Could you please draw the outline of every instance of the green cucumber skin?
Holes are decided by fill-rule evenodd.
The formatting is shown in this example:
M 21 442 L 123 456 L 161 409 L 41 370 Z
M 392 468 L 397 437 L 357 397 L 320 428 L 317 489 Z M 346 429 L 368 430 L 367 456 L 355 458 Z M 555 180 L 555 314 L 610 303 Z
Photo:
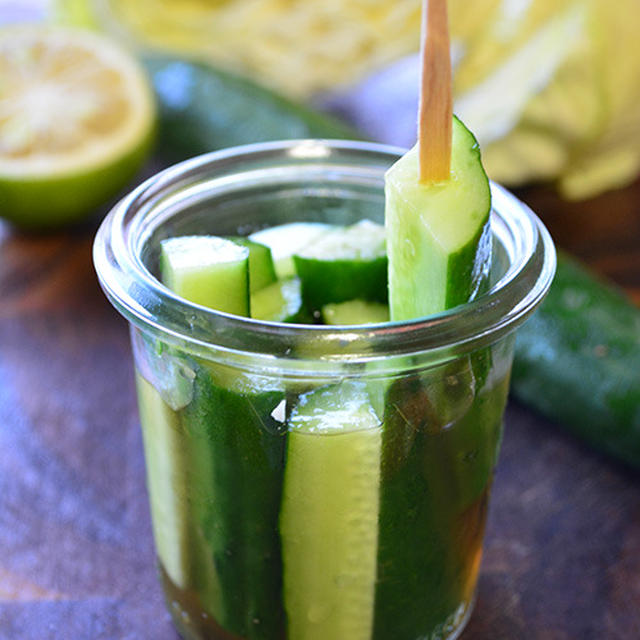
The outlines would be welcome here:
M 158 150 L 166 160 L 173 162 L 211 151 L 244 144 L 286 139 L 319 138 L 342 139 L 362 139 L 361 135 L 340 122 L 275 93 L 241 76 L 219 69 L 207 64 L 159 56 L 145 59 L 145 66 L 150 75 L 159 107 Z
M 486 223 L 479 229 L 472 241 L 449 258 L 448 267 L 449 278 L 447 285 L 445 303 L 446 310 L 468 302 L 489 289 L 489 265 L 485 256 L 490 255 L 492 239 L 489 213 L 491 208 L 491 198 L 489 193 L 488 197 L 487 218 Z M 480 148 L 473 133 L 469 132 L 475 143 L 473 151 L 488 183 L 488 178 L 482 166 Z
M 489 273 L 486 258 L 491 242 L 491 231 L 489 219 L 487 220 L 470 243 L 451 256 L 448 261 L 447 270 L 449 274 L 445 297 L 445 304 L 447 310 L 473 300 L 478 294 L 487 290 L 489 283 Z
M 387 304 L 387 274 L 388 262 L 386 256 L 364 261 L 350 260 L 339 260 L 327 261 L 325 269 L 318 269 L 319 259 L 307 259 L 295 254 L 293 258 L 297 273 L 302 283 L 302 294 L 305 305 L 311 309 L 319 311 L 325 304 L 344 302 L 356 298 Z M 348 272 L 349 278 L 343 275 Z
M 600 451 L 611 455 L 640 470 L 640 311 L 619 291 L 594 275 L 580 263 L 560 251 L 555 279 L 542 306 L 517 333 L 513 373 L 512 392 L 516 398 L 552 420 L 556 421 Z
M 202 576 L 201 589 L 204 594 L 212 583 L 217 583 L 212 603 L 202 602 L 203 608 L 216 618 L 223 628 L 248 640 L 268 640 L 279 636 L 284 626 L 282 599 L 281 549 L 277 530 L 283 479 L 285 439 L 270 414 L 284 397 L 281 391 L 270 391 L 254 394 L 237 393 L 218 387 L 204 367 L 200 367 L 195 377 L 193 401 L 180 412 L 194 450 L 190 459 L 200 467 L 192 470 L 194 486 L 199 486 L 201 491 L 194 499 L 194 525 L 201 533 L 200 552 L 207 556 L 199 565 L 205 569 L 213 567 L 216 576 Z
M 269 247 L 241 236 L 233 236 L 228 238 L 236 243 L 249 249 L 249 292 L 253 293 L 275 282 L 277 278 L 273 259 Z
M 418 640 L 425 637 L 452 615 L 464 600 L 470 599 L 468 576 L 472 550 L 481 548 L 487 497 L 500 444 L 502 415 L 507 398 L 508 374 L 491 388 L 478 388 L 471 406 L 453 426 L 444 430 L 439 423 L 440 409 L 433 403 L 432 376 L 415 375 L 396 381 L 388 391 L 385 404 L 378 560 L 378 578 L 375 603 L 374 640 Z M 476 370 L 475 361 L 486 362 L 486 354 L 482 350 L 471 358 L 471 369 Z M 449 367 L 448 375 L 456 375 Z

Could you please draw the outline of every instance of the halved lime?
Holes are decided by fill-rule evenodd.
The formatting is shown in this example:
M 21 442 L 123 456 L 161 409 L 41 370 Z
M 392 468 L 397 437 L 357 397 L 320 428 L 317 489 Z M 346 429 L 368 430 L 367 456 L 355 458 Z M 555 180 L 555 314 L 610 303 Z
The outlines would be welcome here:
M 0 215 L 23 227 L 46 228 L 77 220 L 107 201 L 125 186 L 142 164 L 149 150 L 154 128 L 155 110 L 154 98 L 145 74 L 134 58 L 108 39 L 87 31 L 40 25 L 0 29 Z

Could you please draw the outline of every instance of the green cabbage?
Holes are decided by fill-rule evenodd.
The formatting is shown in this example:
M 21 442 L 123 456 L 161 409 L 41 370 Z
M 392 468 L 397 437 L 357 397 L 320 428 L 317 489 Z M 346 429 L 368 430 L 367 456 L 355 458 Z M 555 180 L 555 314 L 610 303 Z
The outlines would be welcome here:
M 637 0 L 474 0 L 471 13 L 468 0 L 450 0 L 450 15 L 452 35 L 458 53 L 455 75 L 456 112 L 475 133 L 483 149 L 483 160 L 490 176 L 497 181 L 512 185 L 541 180 L 557 180 L 560 193 L 569 198 L 583 198 L 629 182 L 637 175 L 640 164 L 640 4 Z

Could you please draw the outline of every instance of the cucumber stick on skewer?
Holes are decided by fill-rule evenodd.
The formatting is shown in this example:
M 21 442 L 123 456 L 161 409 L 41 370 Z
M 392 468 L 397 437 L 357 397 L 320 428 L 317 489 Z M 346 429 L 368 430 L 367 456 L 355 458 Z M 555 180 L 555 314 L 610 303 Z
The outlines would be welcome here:
M 424 4 L 422 31 L 422 66 L 418 123 L 418 144 L 393 165 L 385 177 L 385 219 L 389 265 L 389 304 L 391 321 L 406 321 L 432 315 L 470 301 L 487 284 L 491 260 L 491 236 L 489 222 L 491 203 L 489 182 L 482 166 L 477 141 L 461 122 L 452 116 L 451 73 L 446 0 L 430 0 Z M 421 426 L 443 421 L 447 402 L 429 389 L 429 384 L 418 375 L 407 397 L 403 391 L 410 379 L 399 380 L 387 391 L 384 431 L 383 456 L 386 462 L 381 491 L 379 559 L 379 579 L 376 597 L 375 639 L 414 640 L 444 620 L 452 620 L 464 594 L 447 592 L 454 582 L 449 576 L 448 550 L 452 542 L 452 527 L 440 522 L 433 501 L 440 493 L 432 490 L 440 459 L 455 459 L 456 447 L 445 445 L 436 460 L 426 460 L 420 448 L 430 451 L 437 439 Z M 465 358 L 451 362 L 452 371 L 440 370 L 442 377 L 461 375 L 468 364 Z M 394 470 L 394 443 L 403 443 L 405 462 Z M 405 417 L 415 395 L 420 401 L 412 425 Z M 394 600 L 402 592 L 404 602 L 423 603 L 406 614 L 405 604 Z M 430 595 L 423 584 L 428 575 L 428 583 L 443 585 L 437 592 Z M 415 531 L 429 532 L 420 541 L 415 538 Z M 450 427 L 455 434 L 461 427 L 459 421 Z M 401 408 L 403 398 L 410 404 Z M 463 382 L 470 392 L 474 387 Z M 462 399 L 453 402 L 457 409 Z
M 491 198 L 489 181 L 482 165 L 479 146 L 472 133 L 452 114 L 452 92 L 449 35 L 446 0 L 428 0 L 423 7 L 421 59 L 422 65 L 418 119 L 418 141 L 415 147 L 399 159 L 385 174 L 385 217 L 389 265 L 389 294 L 390 316 L 392 320 L 410 320 L 438 313 L 470 301 L 487 282 L 491 263 L 491 243 L 490 220 Z
M 488 275 L 491 253 L 491 240 L 489 224 L 491 201 L 488 179 L 481 164 L 479 147 L 474 137 L 458 119 L 453 120 L 453 130 L 450 180 L 425 185 L 419 182 L 418 152 L 416 147 L 407 153 L 390 168 L 385 177 L 387 245 L 389 260 L 389 300 L 391 320 L 407 320 L 434 314 L 468 301 L 480 291 Z
M 290 416 L 280 528 L 283 548 L 284 582 L 284 599 L 290 640 L 326 640 L 330 639 L 369 640 L 372 634 L 377 550 L 381 440 L 381 423 L 370 404 L 363 384 L 345 381 L 340 384 L 317 389 L 302 396 Z

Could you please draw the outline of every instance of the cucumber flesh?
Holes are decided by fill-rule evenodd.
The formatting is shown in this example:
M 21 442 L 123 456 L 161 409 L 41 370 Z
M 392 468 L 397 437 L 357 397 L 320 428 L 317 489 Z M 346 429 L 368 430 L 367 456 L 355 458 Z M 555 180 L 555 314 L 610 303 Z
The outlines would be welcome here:
M 384 226 L 369 220 L 362 220 L 348 227 L 332 227 L 325 233 L 315 238 L 297 252 L 298 256 L 320 260 L 350 259 L 355 260 L 368 260 L 383 257 L 385 253 L 386 234 Z
M 418 149 L 414 147 L 390 168 L 385 177 L 385 222 L 387 229 L 387 245 L 389 260 L 389 298 L 391 319 L 395 321 L 412 319 L 438 313 L 472 299 L 483 287 L 487 279 L 491 261 L 491 240 L 489 222 L 491 203 L 489 183 L 481 163 L 479 148 L 475 139 L 459 120 L 454 118 L 451 165 L 451 177 L 447 182 L 425 185 L 418 181 Z
M 251 294 L 260 290 L 276 281 L 276 273 L 271 251 L 267 246 L 244 237 L 236 236 L 228 238 L 236 243 L 249 249 L 249 288 Z
M 271 249 L 277 275 L 280 279 L 294 276 L 296 272 L 292 255 L 331 229 L 331 225 L 313 222 L 295 222 L 267 228 L 253 233 L 248 237 L 253 241 L 263 244 Z
M 341 384 L 318 389 L 301 396 L 290 417 L 280 528 L 283 547 L 284 581 L 284 599 L 290 640 L 325 640 L 330 639 L 369 640 L 372 632 L 377 549 L 381 442 L 381 423 L 370 404 L 364 386 L 355 382 L 346 381 Z
M 389 305 L 357 299 L 347 301 L 340 303 L 331 303 L 322 307 L 321 313 L 323 322 L 328 325 L 357 325 L 383 323 L 389 321 Z
M 187 462 L 184 451 L 184 437 L 181 432 L 181 425 L 177 414 L 168 407 L 156 389 L 137 372 L 136 383 L 140 416 L 145 450 L 147 483 L 151 507 L 153 532 L 157 554 L 166 572 L 176 586 L 183 589 L 191 586 L 190 563 L 189 556 L 190 538 L 187 515 L 187 499 L 186 472 Z
M 314 310 L 320 310 L 325 304 L 342 302 L 357 298 L 383 303 L 387 302 L 387 258 L 385 244 L 386 236 L 384 227 L 368 220 L 363 220 L 348 227 L 336 227 L 312 241 L 294 254 L 295 268 L 302 282 L 302 295 L 307 306 Z
M 249 249 L 238 245 L 229 240 L 213 236 L 183 236 L 162 240 L 161 245 L 160 268 L 162 281 L 168 288 L 189 301 L 221 311 L 244 316 L 249 315 L 249 277 L 248 267 Z
M 300 280 L 296 276 L 295 277 L 279 280 L 257 292 L 251 295 L 251 313 L 253 318 L 261 320 L 279 322 L 294 322 L 303 323 L 312 321 L 311 315 L 304 306 L 302 301 Z

